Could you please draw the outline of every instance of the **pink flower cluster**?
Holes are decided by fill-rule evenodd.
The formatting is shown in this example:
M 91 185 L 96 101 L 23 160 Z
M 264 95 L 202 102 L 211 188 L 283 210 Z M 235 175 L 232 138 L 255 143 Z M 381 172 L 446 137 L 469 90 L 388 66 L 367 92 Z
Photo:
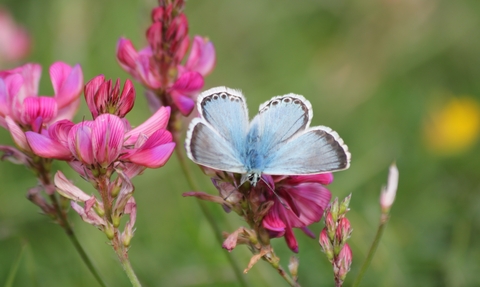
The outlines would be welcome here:
M 79 105 L 79 98 L 82 92 L 83 80 L 83 74 L 79 64 L 73 67 L 61 62 L 56 62 L 50 68 L 50 76 L 54 91 L 54 97 L 41 96 L 37 93 L 41 74 L 41 66 L 37 64 L 29 64 L 10 70 L 0 71 L 0 125 L 10 132 L 16 144 L 22 152 L 31 154 L 32 151 L 26 139 L 24 131 L 32 131 L 36 133 L 41 133 L 45 132 L 49 125 L 63 119 L 72 119 Z
M 325 186 L 334 181 L 331 173 L 303 176 L 276 176 L 262 175 L 262 180 L 254 187 L 246 183 L 241 186 L 238 179 L 232 174 L 205 168 L 206 173 L 212 176 L 213 183 L 220 192 L 220 196 L 213 196 L 200 192 L 193 192 L 185 193 L 184 196 L 192 196 L 222 204 L 227 212 L 232 210 L 243 216 L 253 231 L 242 230 L 245 238 L 255 236 L 266 245 L 269 245 L 268 240 L 272 238 L 284 237 L 290 249 L 298 253 L 298 243 L 293 232 L 293 228 L 299 228 L 309 236 L 315 238 L 314 234 L 306 227 L 311 224 L 320 221 L 331 198 L 331 193 Z M 238 238 L 239 233 L 232 233 L 230 237 L 224 242 L 223 247 L 230 251 L 239 243 L 251 244 L 250 242 Z
M 50 75 L 54 91 L 54 97 L 38 96 L 38 86 L 42 68 L 37 64 L 29 64 L 10 70 L 0 71 L 0 125 L 8 130 L 18 148 L 6 146 L 0 146 L 6 157 L 14 162 L 24 164 L 42 175 L 45 188 L 49 194 L 54 194 L 48 177 L 50 162 L 54 159 L 67 161 L 72 168 L 84 178 L 93 184 L 100 193 L 102 200 L 98 200 L 93 196 L 89 196 L 73 184 L 59 171 L 54 178 L 57 191 L 73 201 L 71 206 L 87 222 L 95 225 L 104 231 L 111 240 L 123 214 L 130 214 L 130 220 L 121 236 L 124 243 L 129 242 L 132 236 L 136 213 L 136 205 L 132 196 L 134 188 L 130 180 L 147 168 L 157 168 L 162 166 L 168 161 L 175 147 L 171 133 L 166 129 L 170 115 L 170 107 L 161 107 L 147 120 L 135 128 L 131 127 L 125 116 L 134 107 L 135 91 L 131 81 L 127 80 L 122 90 L 118 80 L 113 84 L 102 75 L 96 77 L 85 85 L 84 92 L 87 104 L 94 119 L 73 123 L 72 119 L 79 105 L 79 99 L 83 86 L 83 74 L 79 65 L 72 67 L 60 61 L 50 66 Z M 39 197 L 38 191 L 28 196 L 47 213 L 56 214 L 52 207 Z M 78 204 L 83 202 L 83 207 Z
M 5 62 L 12 62 L 17 61 L 25 57 L 28 53 L 30 49 L 31 44 L 31 40 L 29 35 L 25 29 L 17 24 L 14 20 L 10 14 L 6 9 L 0 8 L 0 66 Z
M 86 177 L 95 176 L 84 172 L 116 167 L 120 165 L 124 173 L 130 178 L 138 174 L 146 168 L 157 168 L 163 166 L 169 158 L 175 146 L 170 133 L 166 128 L 170 114 L 170 108 L 162 107 L 146 121 L 133 130 L 126 119 L 121 117 L 132 108 L 135 95 L 131 82 L 127 80 L 120 95 L 118 82 L 112 89 L 110 80 L 105 82 L 104 76 L 98 76 L 85 85 L 85 96 L 95 120 L 86 120 L 76 124 L 68 120 L 57 121 L 44 133 L 26 132 L 27 139 L 33 151 L 38 155 L 45 158 L 52 158 L 68 161 L 76 171 Z M 112 113 L 98 113 L 103 111 Z
M 194 109 L 196 96 L 204 84 L 204 77 L 212 71 L 215 65 L 215 52 L 213 44 L 208 40 L 199 36 L 195 36 L 191 45 L 188 33 L 188 20 L 183 12 L 184 0 L 175 0 L 167 4 L 160 0 L 160 5 L 151 11 L 152 25 L 147 29 L 146 35 L 149 45 L 137 52 L 130 40 L 123 38 L 119 40 L 117 47 L 117 59 L 122 68 L 143 84 L 148 89 L 147 96 L 151 106 L 155 109 L 162 105 L 172 107 L 172 112 L 180 111 L 182 115 L 187 115 Z M 182 63 L 190 45 L 190 54 L 183 66 Z
M 326 210 L 325 215 L 325 228 L 321 231 L 319 242 L 323 250 L 333 267 L 334 275 L 336 286 L 342 286 L 348 272 L 349 272 L 352 261 L 352 252 L 350 247 L 346 241 L 351 235 L 352 229 L 349 221 L 346 217 L 351 196 L 350 194 L 349 196 L 339 203 L 337 197 Z

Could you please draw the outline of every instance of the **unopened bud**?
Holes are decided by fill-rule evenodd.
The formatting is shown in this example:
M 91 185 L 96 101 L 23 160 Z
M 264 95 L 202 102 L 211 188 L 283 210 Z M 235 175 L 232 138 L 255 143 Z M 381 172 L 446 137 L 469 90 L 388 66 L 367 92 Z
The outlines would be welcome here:
M 347 211 L 348 213 L 349 208 L 348 208 L 351 198 L 351 194 L 350 194 L 340 203 L 339 210 L 339 214 L 340 216 L 344 216 Z
M 332 201 L 331 206 L 330 210 L 333 218 L 334 223 L 335 222 L 338 220 L 339 214 L 339 205 L 338 198 L 335 198 L 333 202 Z
M 387 186 L 382 189 L 380 199 L 380 203 L 382 210 L 383 213 L 388 213 L 395 199 L 396 194 L 398 185 L 399 173 L 395 163 L 393 163 L 390 167 L 389 172 Z
M 352 252 L 348 244 L 345 244 L 341 251 L 340 252 L 338 257 L 336 263 L 337 268 L 335 276 L 341 280 L 342 281 L 344 281 L 348 272 L 350 271 L 350 267 L 352 262 Z
M 336 223 L 333 219 L 332 213 L 329 211 L 327 211 L 325 218 L 325 228 L 327 229 L 328 237 L 332 243 L 334 240 L 335 233 L 336 227 Z
M 112 240 L 114 237 L 114 229 L 112 225 L 108 223 L 107 223 L 105 227 L 104 232 L 109 240 Z
M 333 254 L 333 247 L 331 242 L 327 234 L 327 231 L 325 227 L 321 232 L 320 234 L 319 241 L 320 246 L 321 244 L 322 250 L 325 254 L 326 254 L 327 258 L 330 262 L 333 262 L 334 255 Z
M 294 280 L 297 281 L 298 275 L 298 273 L 299 259 L 295 256 L 294 255 L 290 257 L 290 260 L 288 266 L 290 273 Z
M 346 218 L 341 218 L 338 223 L 338 225 L 336 231 L 336 241 L 338 245 L 342 246 L 350 236 L 352 231 L 349 220 Z

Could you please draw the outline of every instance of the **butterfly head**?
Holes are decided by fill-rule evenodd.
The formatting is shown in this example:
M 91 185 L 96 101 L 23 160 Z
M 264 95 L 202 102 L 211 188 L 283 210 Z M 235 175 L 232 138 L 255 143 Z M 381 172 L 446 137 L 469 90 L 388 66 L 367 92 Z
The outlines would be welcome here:
M 246 174 L 246 180 L 247 180 L 255 187 L 258 182 L 261 178 L 261 173 L 255 172 L 250 172 Z

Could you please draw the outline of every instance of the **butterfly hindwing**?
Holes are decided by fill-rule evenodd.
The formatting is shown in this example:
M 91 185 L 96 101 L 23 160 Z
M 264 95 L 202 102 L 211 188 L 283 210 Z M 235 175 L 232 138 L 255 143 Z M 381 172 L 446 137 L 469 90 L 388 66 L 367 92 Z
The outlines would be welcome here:
M 336 171 L 346 169 L 349 167 L 351 156 L 346 145 L 336 132 L 327 127 L 320 126 L 310 128 L 287 141 L 276 151 L 270 155 L 270 159 L 267 164 L 263 172 L 267 174 L 276 175 L 292 175 L 313 174 Z

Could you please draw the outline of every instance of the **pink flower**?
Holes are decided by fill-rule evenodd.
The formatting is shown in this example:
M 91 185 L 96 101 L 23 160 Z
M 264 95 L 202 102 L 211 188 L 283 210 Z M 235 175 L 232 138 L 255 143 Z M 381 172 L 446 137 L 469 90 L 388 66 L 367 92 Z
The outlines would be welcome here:
M 8 116 L 15 122 L 23 127 L 30 129 L 39 130 L 43 124 L 47 124 L 62 119 L 71 119 L 78 108 L 80 95 L 82 90 L 83 80 L 83 76 L 82 71 L 79 65 L 74 66 L 73 68 L 62 62 L 56 62 L 50 68 L 50 75 L 54 90 L 54 97 L 38 96 L 38 88 L 41 72 L 41 66 L 37 64 L 29 64 L 10 70 L 0 71 L 0 125 L 8 129 L 4 120 Z
M 211 42 L 199 36 L 194 37 L 190 54 L 184 66 L 180 64 L 184 59 L 190 44 L 190 40 L 188 36 L 188 21 L 183 11 L 184 1 L 175 1 L 169 4 L 162 3 L 152 10 L 152 23 L 146 34 L 149 45 L 137 52 L 130 40 L 123 38 L 119 40 L 117 47 L 117 59 L 121 67 L 148 88 L 147 95 L 149 102 L 152 106 L 170 106 L 184 115 L 190 114 L 195 105 L 194 101 L 197 94 L 204 85 L 204 77 L 212 71 L 215 65 L 215 50 Z
M 99 75 L 88 82 L 85 86 L 85 99 L 94 119 L 100 114 L 106 114 L 104 113 L 114 114 L 122 118 L 133 108 L 135 97 L 135 91 L 132 82 L 127 79 L 124 85 L 122 92 L 120 94 L 120 82 L 118 78 L 114 86 L 112 87 L 112 80 L 105 80 L 104 75 Z
M 88 169 L 93 170 L 97 168 L 116 168 L 119 163 L 127 164 L 129 169 L 136 169 L 134 176 L 147 167 L 156 168 L 163 166 L 172 154 L 175 144 L 169 131 L 165 130 L 170 113 L 169 108 L 162 107 L 144 123 L 131 131 L 125 120 L 111 114 L 102 114 L 92 121 L 84 121 L 75 125 L 68 121 L 60 121 L 51 126 L 46 134 L 41 134 L 33 132 L 25 132 L 28 142 L 35 154 L 45 158 L 54 158 L 63 160 L 80 162 Z M 141 166 L 138 169 L 132 165 Z
M 24 28 L 16 24 L 14 20 L 8 11 L 0 8 L 0 64 L 4 62 L 11 62 L 19 60 L 23 58 L 28 54 L 31 45 L 31 41 L 30 37 L 27 32 Z
M 270 187 L 275 190 L 275 195 L 263 181 L 265 196 L 267 200 L 273 200 L 274 204 L 263 219 L 263 227 L 269 231 L 271 237 L 280 237 L 284 236 L 288 246 L 293 252 L 298 252 L 298 244 L 294 234 L 292 228 L 301 228 L 308 236 L 316 238 L 307 228 L 308 225 L 320 221 L 323 214 L 324 210 L 328 205 L 331 198 L 331 192 L 323 185 L 331 183 L 333 176 L 329 173 L 323 174 L 304 176 L 287 176 L 289 177 L 263 175 L 263 177 Z
M 204 77 L 211 73 L 214 67 L 216 62 L 215 51 L 213 44 L 207 39 L 203 38 L 199 36 L 194 36 L 194 38 L 190 54 L 185 66 L 185 70 L 196 71 Z

